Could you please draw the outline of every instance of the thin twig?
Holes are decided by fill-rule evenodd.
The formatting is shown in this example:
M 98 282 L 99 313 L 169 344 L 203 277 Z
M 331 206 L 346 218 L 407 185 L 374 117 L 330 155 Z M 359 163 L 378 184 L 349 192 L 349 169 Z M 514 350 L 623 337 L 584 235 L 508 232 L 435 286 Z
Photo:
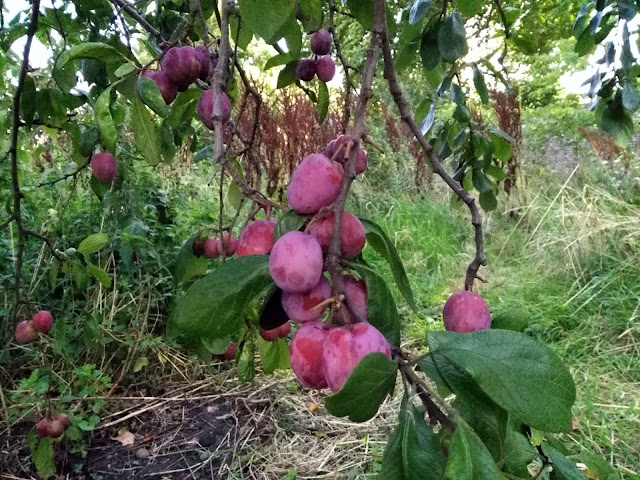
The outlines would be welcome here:
M 61 261 L 65 261 L 68 259 L 66 255 L 58 250 L 53 246 L 53 242 L 47 237 L 35 231 L 28 229 L 24 229 L 25 235 L 31 236 L 39 239 L 45 243 L 51 252 L 54 257 Z
M 45 182 L 42 182 L 36 185 L 36 187 L 41 187 L 54 185 L 59 182 L 67 179 L 71 177 L 76 177 L 79 173 L 90 165 L 90 162 L 87 162 L 87 163 L 77 169 L 73 172 L 64 175 L 54 180 Z
M 155 38 L 157 43 L 160 44 L 165 41 L 160 32 L 154 27 L 134 8 L 129 5 L 123 0 L 112 0 L 119 6 L 141 25 L 141 26 Z

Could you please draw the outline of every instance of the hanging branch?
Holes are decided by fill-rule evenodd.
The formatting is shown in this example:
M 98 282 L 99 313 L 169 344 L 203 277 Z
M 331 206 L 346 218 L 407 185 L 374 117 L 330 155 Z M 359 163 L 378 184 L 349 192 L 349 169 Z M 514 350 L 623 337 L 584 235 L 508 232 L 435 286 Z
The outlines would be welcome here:
M 403 120 L 409 127 L 413 134 L 420 144 L 434 171 L 467 206 L 471 214 L 471 222 L 474 228 L 475 256 L 468 266 L 465 278 L 465 290 L 472 290 L 481 266 L 486 266 L 487 262 L 484 252 L 484 241 L 482 227 L 482 218 L 474 197 L 462 187 L 460 183 L 452 178 L 438 160 L 431 144 L 426 140 L 414 118 L 411 107 L 405 98 L 401 88 L 395 71 L 385 18 L 382 24 L 383 31 L 382 40 L 382 48 L 384 60 L 384 75 L 388 82 L 390 91 Z M 376 0 L 376 11 L 382 9 L 381 15 L 386 16 L 384 5 L 384 0 Z
M 160 32 L 151 25 L 136 9 L 125 3 L 125 0 L 113 0 L 113 2 L 130 15 L 134 19 L 148 32 L 155 38 L 157 43 L 160 44 L 165 41 Z

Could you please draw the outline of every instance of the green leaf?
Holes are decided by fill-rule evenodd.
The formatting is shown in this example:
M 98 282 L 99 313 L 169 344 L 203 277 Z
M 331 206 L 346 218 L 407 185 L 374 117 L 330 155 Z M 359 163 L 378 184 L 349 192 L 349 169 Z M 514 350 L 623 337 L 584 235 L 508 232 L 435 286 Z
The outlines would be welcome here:
M 494 191 L 494 185 L 486 175 L 479 169 L 474 168 L 472 174 L 472 179 L 474 187 L 481 193 L 486 193 Z
M 324 17 L 323 7 L 322 9 L 323 1 L 321 0 L 299 0 L 298 4 L 301 12 L 301 21 L 305 32 L 310 33 L 314 32 L 322 28 Z
M 429 71 L 434 69 L 440 64 L 440 55 L 438 45 L 438 39 L 437 28 L 434 27 L 425 33 L 421 40 L 420 47 L 420 53 L 421 61 L 425 69 Z
M 248 306 L 264 289 L 274 285 L 268 270 L 268 256 L 258 255 L 250 255 L 235 259 L 231 259 L 192 285 L 183 296 L 179 298 L 169 319 L 168 334 L 171 339 L 179 336 L 192 345 L 201 338 L 219 338 L 236 334 L 244 323 L 243 316 Z
M 554 466 L 551 475 L 551 480 L 585 480 L 586 476 L 579 470 L 574 462 L 567 458 L 561 453 L 547 443 L 543 443 L 542 448 L 544 452 L 549 458 Z
M 411 6 L 409 16 L 409 23 L 413 25 L 417 23 L 424 15 L 430 6 L 433 2 L 433 0 L 414 0 Z
M 465 334 L 459 334 L 451 332 L 428 332 L 428 342 L 431 353 L 438 353 L 466 371 L 492 400 L 522 422 L 535 428 L 548 432 L 570 431 L 571 427 L 571 408 L 575 400 L 575 388 L 572 377 L 562 362 L 551 349 L 523 334 L 504 330 L 483 330 Z
M 298 23 L 295 18 L 296 17 L 291 17 L 289 21 L 285 26 L 283 31 L 280 32 L 282 36 L 286 41 L 288 49 L 291 55 L 295 58 L 299 58 L 302 45 L 302 32 Z
M 118 140 L 118 133 L 112 116 L 110 107 L 111 99 L 111 86 L 103 91 L 96 101 L 94 109 L 95 109 L 95 115 L 101 139 L 108 151 L 114 154 Z
M 288 210 L 282 217 L 278 219 L 274 233 L 274 242 L 286 233 L 292 231 L 299 231 L 304 226 L 308 219 L 308 215 L 303 215 L 298 213 L 293 210 Z
M 117 77 L 120 78 L 124 77 L 138 70 L 138 69 L 135 65 L 128 63 L 124 63 L 118 68 L 114 72 Z
M 418 313 L 413 294 L 404 266 L 393 243 L 381 227 L 377 224 L 365 218 L 358 217 L 365 228 L 367 235 L 367 242 L 373 248 L 389 263 L 394 279 L 401 293 L 414 312 Z
M 454 436 L 449 447 L 449 455 L 446 470 L 446 478 L 453 480 L 495 480 L 500 478 L 500 474 L 490 453 L 480 439 L 464 421 L 459 421 Z
M 247 49 L 253 38 L 253 33 L 246 22 L 242 22 L 240 18 L 234 15 L 230 17 L 230 27 L 231 37 L 234 42 L 240 49 L 245 50 Z
M 145 159 L 149 165 L 154 166 L 161 162 L 160 142 L 158 135 L 158 128 L 144 104 L 137 95 L 132 103 L 131 114 L 131 126 L 133 130 L 135 146 Z
M 362 277 L 366 284 L 367 288 L 367 311 L 368 321 L 382 333 L 390 344 L 394 346 L 400 346 L 400 327 L 399 318 L 395 301 L 384 279 L 367 266 L 359 263 L 352 262 L 348 264 Z
M 149 365 L 149 359 L 145 356 L 139 356 L 135 361 L 132 368 L 133 372 L 136 373 L 140 372 L 142 369 Z
M 452 63 L 466 54 L 468 49 L 465 29 L 462 17 L 458 11 L 454 10 L 443 23 L 438 33 L 438 46 L 441 57 L 446 61 Z
M 405 396 L 400 414 L 399 422 L 391 436 L 385 449 L 382 462 L 382 468 L 378 477 L 381 480 L 439 480 L 443 479 L 446 460 L 438 439 L 429 425 L 425 422 L 423 413 L 417 410 L 415 406 L 407 401 Z
M 258 339 L 260 355 L 264 373 L 266 374 L 270 374 L 277 370 L 282 370 L 290 368 L 289 353 L 289 348 L 286 339 L 280 338 L 274 341 L 266 341 L 259 337 Z
M 497 199 L 493 191 L 488 192 L 481 192 L 479 196 L 479 201 L 481 208 L 485 211 L 492 211 L 496 209 L 498 205 Z
M 622 103 L 625 109 L 632 113 L 640 108 L 640 94 L 637 89 L 629 80 L 625 78 L 622 93 Z
M 91 254 L 96 253 L 102 249 L 108 242 L 109 238 L 108 234 L 104 233 L 97 233 L 90 235 L 83 240 L 82 240 L 77 249 L 78 253 L 85 254 Z
M 329 110 L 329 106 L 330 100 L 328 88 L 324 82 L 320 81 L 318 91 L 318 101 L 317 105 L 318 111 L 318 119 L 320 124 L 322 124 L 326 118 Z
M 398 72 L 402 72 L 411 65 L 413 64 L 414 60 L 418 47 L 418 42 L 417 41 L 406 44 L 402 47 L 397 54 L 395 58 L 395 68 Z
M 282 54 L 278 54 L 268 59 L 264 67 L 264 71 L 274 67 L 284 65 L 289 63 L 294 59 L 290 53 L 284 53 Z
M 267 8 L 262 0 L 238 0 L 241 17 L 253 32 L 263 38 L 266 43 L 272 44 L 281 38 L 278 33 L 294 16 L 296 8 L 296 2 L 289 0 L 271 0 Z
M 296 69 L 298 61 L 294 60 L 286 64 L 284 68 L 280 72 L 278 76 L 277 83 L 277 89 L 284 88 L 292 84 L 297 80 Z
M 255 377 L 255 345 L 252 338 L 250 338 L 243 344 L 241 353 L 237 365 L 237 376 L 240 381 L 251 382 Z
M 227 194 L 227 198 L 229 205 L 233 207 L 235 210 L 239 210 L 242 204 L 242 201 L 244 197 L 238 186 L 232 182 L 228 188 Z
M 194 277 L 203 275 L 206 273 L 208 265 L 208 259 L 201 257 L 197 257 L 193 252 L 193 242 L 201 233 L 197 233 L 189 238 L 183 245 L 176 259 L 173 275 L 175 285 L 186 282 Z
M 583 450 L 580 454 L 580 458 L 587 466 L 589 471 L 595 474 L 596 478 L 600 478 L 602 480 L 616 480 L 620 477 L 616 475 L 616 471 L 604 458 L 587 450 Z
M 498 181 L 502 181 L 506 178 L 506 174 L 503 169 L 495 165 L 490 165 L 484 169 L 485 172 L 492 177 Z
M 115 48 L 107 44 L 99 42 L 87 42 L 72 47 L 61 54 L 58 58 L 54 68 L 52 74 L 57 84 L 63 91 L 68 92 L 74 86 L 76 79 L 76 75 L 71 62 L 76 59 L 85 58 L 97 59 L 110 64 L 114 67 L 127 61 L 123 54 Z
M 500 312 L 492 317 L 491 326 L 492 329 L 499 329 L 523 332 L 528 327 L 530 319 L 530 314 L 523 308 L 518 309 L 507 310 Z
M 347 5 L 352 14 L 365 30 L 371 30 L 373 26 L 374 13 L 373 4 L 370 0 L 347 0 Z
M 623 148 L 627 147 L 630 141 L 634 131 L 634 126 L 632 117 L 622 106 L 622 98 L 620 97 L 608 103 L 602 113 L 600 124 L 602 129 L 612 137 L 617 145 Z
M 156 113 L 162 117 L 166 117 L 169 110 L 156 83 L 152 79 L 144 77 L 139 77 L 137 80 L 137 91 L 140 99 Z
M 483 104 L 488 105 L 489 101 L 489 94 L 484 78 L 484 76 L 478 67 L 476 63 L 473 63 L 473 80 L 475 88 L 477 92 L 480 97 Z
M 37 446 L 35 450 L 32 454 L 32 458 L 37 471 L 42 478 L 50 478 L 56 474 L 55 461 L 52 439 L 50 438 L 40 438 Z
M 34 80 L 30 75 L 26 75 L 24 79 L 23 89 L 20 101 L 20 115 L 28 130 L 31 128 L 36 110 L 36 88 Z
M 482 9 L 483 4 L 483 0 L 459 0 L 456 2 L 456 6 L 460 11 L 463 16 L 468 18 L 477 15 Z
M 87 262 L 87 272 L 99 281 L 103 287 L 107 288 L 111 288 L 112 282 L 111 278 L 106 271 L 95 265 L 90 262 Z
M 383 353 L 375 352 L 367 355 L 361 360 L 348 378 L 341 390 L 325 399 L 325 406 L 332 415 L 339 417 L 348 416 L 352 422 L 364 422 L 374 417 L 386 396 L 394 389 L 397 371 L 397 364 L 386 357 Z
M 512 144 L 507 141 L 502 137 L 491 131 L 491 143 L 493 147 L 494 155 L 497 159 L 503 162 L 507 162 L 513 155 L 513 148 Z
M 527 466 L 538 457 L 538 452 L 525 435 L 516 430 L 515 426 L 510 420 L 507 430 L 504 451 L 504 471 L 523 478 L 529 478 L 530 475 Z

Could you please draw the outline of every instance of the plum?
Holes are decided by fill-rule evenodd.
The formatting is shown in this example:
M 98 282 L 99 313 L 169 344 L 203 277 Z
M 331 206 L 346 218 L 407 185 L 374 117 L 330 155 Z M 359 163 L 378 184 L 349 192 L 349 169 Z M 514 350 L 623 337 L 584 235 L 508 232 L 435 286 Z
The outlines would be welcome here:
M 47 435 L 52 438 L 57 438 L 61 436 L 64 432 L 65 428 L 61 421 L 55 418 L 49 422 L 48 428 Z
M 352 141 L 351 137 L 347 135 L 341 135 L 336 139 L 333 148 L 332 157 L 337 163 L 344 164 L 348 160 L 347 149 L 348 142 Z M 355 168 L 356 174 L 362 173 L 367 169 L 368 161 L 366 152 L 359 146 L 356 157 Z
M 34 329 L 38 332 L 42 333 L 46 333 L 50 331 L 52 327 L 53 323 L 53 318 L 50 312 L 42 310 L 36 313 L 32 319 L 32 324 Z
M 321 56 L 326 55 L 330 52 L 331 46 L 331 33 L 325 29 L 321 29 L 313 33 L 310 40 L 311 51 L 315 54 Z
M 458 291 L 451 295 L 446 302 L 443 309 L 443 318 L 445 330 L 461 333 L 467 333 L 479 330 L 488 329 L 491 327 L 491 317 L 489 309 L 484 299 L 479 295 L 472 291 Z
M 31 343 L 33 341 L 37 338 L 37 332 L 34 327 L 31 321 L 22 321 L 17 324 L 15 330 L 15 338 L 18 343 L 23 344 Z
M 367 322 L 353 324 L 345 327 L 338 327 L 331 330 L 327 335 L 323 345 L 322 359 L 325 378 L 330 389 L 334 392 L 340 390 L 351 373 L 363 357 L 370 353 L 381 352 L 391 359 L 391 352 L 388 342 L 378 330 Z
M 308 82 L 312 81 L 316 74 L 316 63 L 313 59 L 309 58 L 304 58 L 299 61 L 296 68 L 296 72 L 297 78 L 303 81 Z
M 325 56 L 317 59 L 316 62 L 316 74 L 319 80 L 326 83 L 330 81 L 334 78 L 336 70 L 336 66 L 334 61 L 331 57 Z
M 68 415 L 62 413 L 54 416 L 53 419 L 58 421 L 62 424 L 65 429 L 69 427 L 71 424 L 70 420 Z
M 291 340 L 289 350 L 291 366 L 297 379 L 303 384 L 309 388 L 320 389 L 327 387 L 323 365 L 323 346 L 331 327 L 320 322 L 307 322 L 298 329 Z
M 274 341 L 280 338 L 286 338 L 289 334 L 291 330 L 291 326 L 290 322 L 286 322 L 280 326 L 273 329 L 267 330 L 260 328 L 260 334 L 263 339 L 267 341 Z
M 274 233 L 276 225 L 276 221 L 271 219 L 266 220 L 257 220 L 252 222 L 244 229 L 239 238 L 236 253 L 237 257 L 241 257 L 247 255 L 260 255 L 267 254 L 273 246 L 274 240 Z
M 222 354 L 222 358 L 226 360 L 234 360 L 236 355 L 236 344 L 233 342 L 231 342 L 228 347 L 226 351 Z
M 342 183 L 343 171 L 342 167 L 322 154 L 312 154 L 304 158 L 293 174 L 287 192 L 287 200 L 289 204 L 296 212 L 304 214 L 313 214 L 318 212 L 322 207 L 331 205 L 337 198 Z
M 109 153 L 99 153 L 92 156 L 90 163 L 90 166 L 93 174 L 101 183 L 110 184 L 117 176 L 118 169 L 116 161 L 113 155 Z
M 212 88 L 203 92 L 197 106 L 197 110 L 199 117 L 205 126 L 210 130 L 214 130 L 215 126 L 214 122 L 212 118 L 214 105 L 214 92 Z M 223 92 L 221 102 L 221 119 L 224 124 L 230 119 L 231 113 L 231 104 L 227 95 Z
M 47 418 L 43 418 L 36 423 L 35 428 L 35 434 L 39 437 L 47 437 L 49 432 L 51 420 Z
M 362 250 L 366 242 L 366 230 L 358 218 L 349 212 L 345 210 L 343 215 L 341 239 L 341 253 L 344 258 L 352 258 L 358 255 Z M 321 247 L 324 252 L 328 252 L 334 224 L 334 214 L 324 219 L 312 222 L 309 227 L 309 234 L 316 238 Z
M 323 308 L 313 309 L 319 304 L 331 297 L 332 291 L 330 283 L 325 277 L 321 277 L 319 282 L 312 290 L 307 293 L 288 293 L 284 292 L 282 296 L 282 306 L 285 311 L 291 320 L 299 323 L 303 323 L 318 320 L 327 308 L 328 305 Z
M 276 285 L 286 292 L 301 293 L 310 292 L 318 283 L 322 275 L 323 267 L 322 250 L 316 239 L 310 235 L 297 231 L 291 231 L 282 236 L 273 246 L 269 259 L 269 271 Z
M 200 72 L 198 78 L 201 80 L 206 82 L 215 69 L 217 65 L 218 54 L 214 51 L 213 58 L 210 54 L 208 48 L 204 45 L 200 45 L 195 47 L 196 52 L 201 65 Z
M 213 259 L 219 257 L 221 254 L 220 239 L 217 237 L 208 237 L 204 242 L 202 256 L 209 259 Z
M 166 53 L 163 58 L 160 70 L 164 71 L 180 92 L 186 91 L 189 86 L 198 78 L 201 72 L 201 64 L 200 57 L 196 49 L 190 46 L 185 46 L 181 47 L 172 47 Z
M 333 157 L 335 153 L 335 146 L 336 140 L 333 140 L 329 142 L 325 148 L 324 155 L 328 158 L 333 160 Z
M 238 239 L 233 235 L 228 233 L 224 233 L 221 241 L 218 245 L 219 250 L 219 254 L 222 255 L 224 249 L 225 256 L 231 256 L 236 253 L 238 243 Z
M 175 85 L 164 71 L 143 70 L 139 77 L 148 78 L 155 82 L 166 104 L 171 104 L 177 96 L 178 91 Z
M 367 320 L 367 300 L 368 300 L 366 283 L 362 280 L 351 275 L 343 275 L 343 280 L 345 288 L 345 293 L 349 298 L 357 316 L 358 318 L 350 320 L 354 323 L 359 320 Z

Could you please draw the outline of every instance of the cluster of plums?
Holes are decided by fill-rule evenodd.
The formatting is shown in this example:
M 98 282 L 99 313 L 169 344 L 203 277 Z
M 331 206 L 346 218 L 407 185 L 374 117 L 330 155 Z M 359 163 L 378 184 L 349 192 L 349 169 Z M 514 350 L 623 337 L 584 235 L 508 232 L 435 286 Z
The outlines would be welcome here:
M 37 338 L 39 333 L 48 333 L 51 329 L 53 325 L 53 317 L 50 312 L 42 310 L 36 313 L 31 320 L 19 322 L 16 326 L 15 331 L 15 338 L 18 343 L 23 344 L 31 343 Z
M 35 426 L 35 432 L 37 436 L 42 437 L 59 438 L 70 425 L 71 424 L 68 415 L 64 414 L 58 414 L 51 417 L 45 417 L 38 421 Z
M 316 75 L 320 81 L 327 83 L 332 80 L 335 74 L 336 68 L 335 62 L 328 54 L 331 49 L 331 34 L 328 30 L 321 29 L 312 34 L 310 42 L 311 51 L 316 58 L 304 58 L 299 61 L 296 68 L 296 74 L 299 80 L 308 82 L 313 80 Z

